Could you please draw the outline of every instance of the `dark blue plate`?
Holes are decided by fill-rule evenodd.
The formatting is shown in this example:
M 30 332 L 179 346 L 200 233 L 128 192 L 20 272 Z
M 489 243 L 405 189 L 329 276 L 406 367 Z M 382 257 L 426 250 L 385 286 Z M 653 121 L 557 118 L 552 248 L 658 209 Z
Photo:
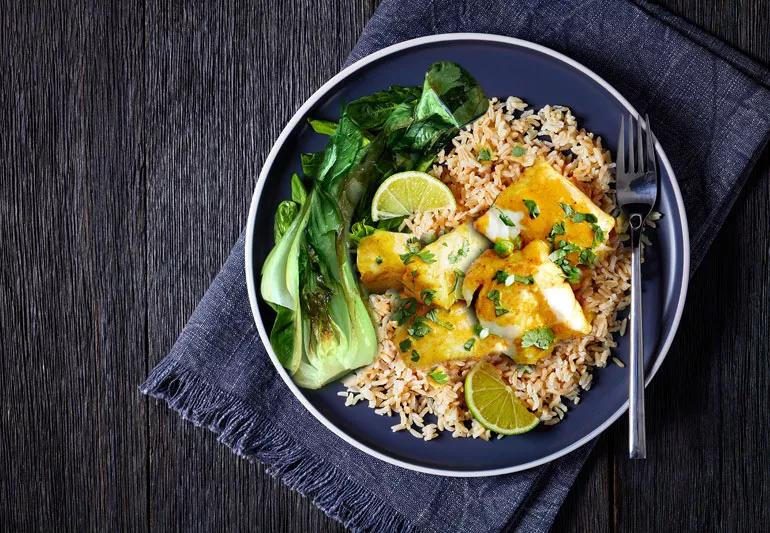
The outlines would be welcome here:
M 258 295 L 259 271 L 273 244 L 272 233 L 273 216 L 279 201 L 289 196 L 289 175 L 300 170 L 300 153 L 321 150 L 326 140 L 307 127 L 306 117 L 337 118 L 343 103 L 393 85 L 421 85 L 427 66 L 440 59 L 461 63 L 479 82 L 488 96 L 518 96 L 536 109 L 549 103 L 571 107 L 581 126 L 601 136 L 614 153 L 621 115 L 636 112 L 614 89 L 586 68 L 560 54 L 531 43 L 505 37 L 475 34 L 450 34 L 417 39 L 387 48 L 345 69 L 316 92 L 293 117 L 270 152 L 256 186 L 247 228 L 246 271 L 251 304 L 262 340 L 269 347 L 267 333 L 275 315 Z M 627 408 L 628 370 L 614 365 L 595 371 L 591 391 L 582 392 L 580 404 L 572 408 L 561 423 L 549 427 L 541 426 L 528 434 L 490 441 L 452 438 L 447 434 L 427 443 L 402 432 L 394 433 L 389 429 L 398 419 L 379 416 L 366 406 L 344 407 L 344 399 L 336 394 L 344 388 L 337 382 L 315 392 L 297 388 L 269 350 L 271 357 L 292 392 L 325 425 L 349 443 L 381 459 L 405 467 L 431 473 L 461 476 L 493 475 L 525 469 L 558 457 L 594 438 Z M 662 149 L 657 146 L 662 180 L 658 210 L 665 214 L 656 231 L 650 235 L 655 245 L 648 251 L 643 269 L 645 362 L 649 379 L 655 373 L 672 341 L 684 304 L 689 266 L 689 245 L 685 212 L 674 175 Z M 622 360 L 627 360 L 628 342 L 623 336 L 615 353 Z

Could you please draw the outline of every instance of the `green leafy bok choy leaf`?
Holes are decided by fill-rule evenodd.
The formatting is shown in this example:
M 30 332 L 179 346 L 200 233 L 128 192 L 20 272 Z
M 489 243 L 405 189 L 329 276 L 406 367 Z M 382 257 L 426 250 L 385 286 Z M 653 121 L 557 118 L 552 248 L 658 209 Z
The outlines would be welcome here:
M 440 62 L 430 66 L 422 87 L 395 87 L 349 102 L 338 121 L 310 120 L 314 131 L 330 136 L 326 148 L 320 152 L 301 155 L 303 174 L 312 181 L 312 189 L 307 191 L 300 176 L 292 176 L 292 196 L 279 205 L 275 220 L 276 245 L 267 257 L 262 270 L 261 295 L 277 312 L 270 339 L 279 361 L 289 370 L 298 386 L 317 389 L 352 370 L 372 362 L 377 352 L 377 339 L 362 288 L 358 284 L 351 256 L 357 238 L 368 229 L 361 222 L 351 236 L 352 223 L 364 221 L 370 209 L 372 196 L 379 183 L 394 172 L 411 169 L 428 169 L 438 151 L 456 135 L 460 127 L 486 111 L 488 103 L 480 87 L 466 71 L 454 63 Z

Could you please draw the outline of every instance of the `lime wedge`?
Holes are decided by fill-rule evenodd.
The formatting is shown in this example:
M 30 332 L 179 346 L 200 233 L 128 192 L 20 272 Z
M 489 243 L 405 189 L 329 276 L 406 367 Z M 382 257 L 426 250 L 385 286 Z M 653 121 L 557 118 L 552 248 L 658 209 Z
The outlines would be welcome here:
M 446 208 L 456 208 L 456 201 L 450 189 L 441 181 L 426 173 L 417 171 L 407 171 L 392 175 L 383 182 L 376 191 L 372 202 L 371 215 L 373 221 L 398 217 L 418 213 L 424 213 Z
M 538 425 L 539 419 L 516 397 L 512 388 L 502 380 L 494 367 L 488 363 L 480 362 L 475 365 L 467 375 L 465 381 L 465 393 L 466 403 L 473 417 L 486 428 L 499 434 L 510 435 L 526 433 Z

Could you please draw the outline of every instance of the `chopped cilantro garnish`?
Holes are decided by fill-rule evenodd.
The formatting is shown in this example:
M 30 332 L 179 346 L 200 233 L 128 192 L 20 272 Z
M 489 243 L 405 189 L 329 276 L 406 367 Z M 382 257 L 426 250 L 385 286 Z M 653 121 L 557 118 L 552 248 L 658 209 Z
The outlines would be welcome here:
M 483 328 L 479 323 L 477 323 L 473 325 L 473 330 L 476 335 L 480 335 L 481 331 L 482 333 Z
M 419 249 L 421 248 L 420 240 L 415 237 L 410 237 L 406 243 L 407 253 L 399 255 L 404 264 L 409 264 L 415 256 L 416 257 L 428 264 L 432 263 L 436 261 L 434 254 L 428 251 Z
M 417 301 L 413 298 L 407 298 L 399 300 L 395 311 L 392 315 L 392 320 L 396 321 L 398 325 L 402 325 L 406 322 L 413 316 L 414 316 L 417 310 Z
M 431 305 L 436 291 L 434 290 L 429 289 L 425 289 L 421 291 L 420 295 L 422 300 L 425 305 Z
M 548 327 L 535 328 L 524 333 L 521 340 L 521 346 L 524 348 L 533 346 L 542 350 L 547 350 L 550 346 L 554 339 L 554 332 Z
M 383 263 L 383 258 L 381 256 L 377 256 L 375 260 L 376 264 L 378 264 L 378 265 Z
M 510 274 L 503 270 L 498 270 L 495 274 L 494 279 L 496 282 L 510 286 L 514 283 L 530 284 L 534 283 L 534 279 L 532 275 L 526 276 L 515 274 Z
M 530 218 L 533 219 L 537 218 L 539 216 L 540 212 L 539 208 L 536 202 L 530 199 L 523 199 L 523 202 L 528 209 Z
M 581 278 L 581 272 L 579 268 L 571 264 L 569 260 L 565 258 L 566 253 L 564 249 L 558 250 L 552 253 L 549 257 L 556 265 L 560 267 L 568 282 L 574 284 L 579 282 Z
M 364 238 L 374 233 L 375 228 L 366 224 L 365 221 L 360 221 L 355 223 L 351 226 L 350 233 L 350 239 L 353 243 L 357 244 Z
M 582 276 L 581 272 L 579 268 L 570 264 L 568 260 L 564 260 L 560 266 L 567 280 L 571 284 L 575 284 L 580 282 Z
M 416 350 L 412 350 L 410 359 L 414 362 L 418 362 L 420 358 L 420 355 Z
M 511 153 L 513 157 L 519 157 L 525 154 L 526 150 L 521 146 L 517 145 L 512 148 Z
M 532 275 L 526 276 L 522 276 L 515 274 L 513 276 L 513 280 L 515 283 L 519 283 L 527 285 L 532 284 L 534 283 L 534 279 Z
M 564 235 L 566 231 L 565 230 L 564 222 L 560 221 L 555 223 L 554 223 L 549 234 L 549 238 L 553 239 L 556 236 L 560 235 Z
M 500 221 L 507 226 L 511 227 L 515 227 L 516 226 L 515 222 L 502 211 L 498 209 L 498 214 Z
M 463 242 L 460 248 L 454 253 L 449 255 L 448 259 L 451 264 L 455 264 L 463 257 L 467 256 L 470 251 L 470 244 L 468 239 L 463 239 Z
M 605 240 L 605 235 L 603 229 L 597 224 L 592 224 L 592 229 L 594 233 L 594 237 L 592 246 L 596 246 L 601 243 Z
M 582 253 L 580 247 L 573 243 L 564 240 L 560 240 L 556 243 L 555 250 L 549 255 L 549 259 L 561 268 L 566 278 L 570 283 L 574 284 L 579 282 L 581 278 L 581 273 L 580 269 L 570 263 L 566 256 L 572 253 Z
M 501 283 L 505 283 L 506 279 L 511 275 L 507 272 L 503 270 L 498 270 L 495 274 L 494 279 L 496 282 Z
M 466 352 L 467 351 L 471 351 L 475 343 L 475 339 L 474 338 L 470 338 L 465 342 L 463 346 Z
M 480 162 L 484 162 L 491 161 L 492 157 L 491 152 L 487 147 L 480 149 L 477 156 L 477 160 Z
M 423 337 L 433 330 L 428 325 L 424 317 L 416 317 L 413 322 L 411 326 L 407 330 L 408 334 L 414 337 L 419 338 Z
M 563 260 L 567 253 L 565 250 L 561 249 L 556 249 L 550 254 L 549 255 L 549 259 L 554 262 L 558 264 L 559 261 Z
M 591 266 L 595 263 L 596 259 L 596 255 L 591 248 L 586 248 L 581 251 L 579 255 L 579 263 L 584 265 Z
M 494 303 L 495 315 L 497 317 L 507 314 L 509 310 L 503 307 L 500 302 L 500 293 L 497 289 L 487 292 L 487 298 Z
M 597 217 L 590 213 L 584 213 L 576 212 L 573 207 L 569 205 L 564 203 L 559 203 L 562 209 L 572 222 L 577 223 L 585 222 L 592 223 L 597 223 Z
M 450 330 L 454 329 L 454 325 L 447 321 L 442 320 L 438 317 L 436 308 L 431 310 L 427 312 L 424 316 L 433 322 L 442 327 L 446 329 Z
M 575 213 L 572 218 L 572 221 L 576 223 L 585 222 L 592 223 L 596 223 L 598 219 L 596 216 L 590 213 Z
M 444 373 L 442 369 L 436 368 L 427 375 L 438 384 L 445 384 L 448 380 L 448 376 Z
M 455 278 L 453 287 L 451 290 L 452 293 L 456 292 L 459 284 L 460 284 L 465 275 L 461 270 L 457 269 L 454 270 Z
M 483 340 L 484 339 L 488 337 L 490 333 L 488 328 L 482 328 L 478 334 L 479 338 Z
M 411 251 L 406 253 L 399 256 L 405 265 L 410 263 L 415 257 L 419 258 L 423 263 L 430 264 L 436 262 L 435 255 L 429 251 L 425 250 L 422 250 L 413 252 Z
M 567 255 L 572 253 L 579 252 L 581 248 L 577 244 L 561 239 L 556 242 L 554 247 L 555 251 L 550 256 L 552 260 L 556 257 L 562 258 Z
M 409 350 L 411 348 L 412 344 L 412 343 L 411 339 L 407 338 L 399 343 L 399 348 L 401 352 L 405 352 Z

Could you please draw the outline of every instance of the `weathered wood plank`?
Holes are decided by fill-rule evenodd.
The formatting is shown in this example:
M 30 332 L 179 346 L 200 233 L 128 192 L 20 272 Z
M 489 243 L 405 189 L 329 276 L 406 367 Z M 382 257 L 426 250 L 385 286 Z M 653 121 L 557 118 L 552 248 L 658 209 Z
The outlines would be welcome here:
M 350 4 L 334 0 L 315 3 L 260 1 L 252 2 L 165 4 L 146 13 L 146 91 L 148 208 L 149 350 L 151 366 L 164 356 L 225 258 L 243 227 L 254 184 L 264 158 L 284 124 L 312 91 L 337 72 L 373 9 L 366 3 Z M 226 524 L 253 530 L 338 531 L 340 527 L 306 501 L 267 476 L 260 468 L 237 459 L 203 430 L 192 429 L 162 405 L 150 408 L 150 528 L 211 530 Z
M 745 0 L 733 2 L 729 2 L 702 0 L 652 0 L 657 4 L 662 6 L 711 33 L 751 57 L 765 64 L 770 63 L 770 8 L 765 0 Z
M 3 355 L 0 365 L 0 530 L 132 530 L 146 527 L 146 402 L 135 387 L 145 374 L 145 251 L 144 182 L 142 167 L 143 132 L 139 120 L 142 100 L 141 11 L 117 2 L 114 6 L 75 4 L 46 6 L 14 1 L 0 8 L 0 71 L 2 75 L 0 114 L 0 203 L 3 248 L 0 321 Z

